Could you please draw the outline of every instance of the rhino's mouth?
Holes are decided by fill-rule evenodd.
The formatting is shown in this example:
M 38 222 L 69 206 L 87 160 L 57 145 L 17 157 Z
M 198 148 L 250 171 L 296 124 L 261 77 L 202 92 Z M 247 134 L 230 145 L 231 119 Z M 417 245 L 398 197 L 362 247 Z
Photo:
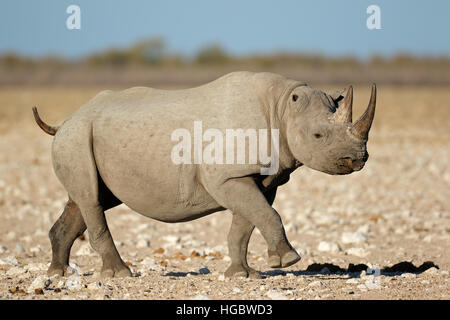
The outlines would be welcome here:
M 356 159 L 349 157 L 343 157 L 338 160 L 337 166 L 344 171 L 344 175 L 346 173 L 350 173 L 354 171 L 358 171 L 362 169 L 363 168 L 365 163 L 365 159 Z

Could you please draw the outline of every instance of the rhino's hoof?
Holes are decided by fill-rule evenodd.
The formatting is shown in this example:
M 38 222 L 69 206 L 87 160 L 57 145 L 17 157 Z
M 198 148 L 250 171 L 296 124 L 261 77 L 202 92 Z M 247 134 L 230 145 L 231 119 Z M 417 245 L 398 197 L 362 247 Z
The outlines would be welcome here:
M 231 277 L 238 278 L 243 278 L 260 279 L 261 277 L 260 273 L 257 271 L 249 267 L 246 268 L 246 267 L 238 265 L 231 265 L 225 272 L 224 276 L 231 278 Z
M 294 250 L 292 250 L 283 255 L 283 256 L 281 260 L 281 265 L 284 269 L 284 267 L 288 267 L 294 264 L 300 260 L 301 258 L 299 254 Z
M 282 258 L 278 255 L 277 254 L 269 256 L 268 261 L 268 265 L 272 268 L 283 268 L 288 267 L 294 264 L 300 260 L 301 258 L 298 253 L 294 250 L 291 250 L 284 254 Z
M 100 274 L 101 278 L 113 278 L 113 277 L 117 278 L 121 278 L 125 277 L 132 276 L 132 274 L 129 268 L 125 267 L 122 267 L 117 269 L 106 268 L 108 269 L 103 269 Z
M 47 275 L 50 276 L 56 276 L 54 275 L 63 276 L 65 275 L 67 271 L 68 265 L 66 266 L 58 266 L 50 265 L 50 266 L 47 271 Z
M 269 267 L 273 268 L 277 268 L 281 267 L 281 260 L 279 256 L 277 255 L 273 255 L 268 258 L 268 263 Z

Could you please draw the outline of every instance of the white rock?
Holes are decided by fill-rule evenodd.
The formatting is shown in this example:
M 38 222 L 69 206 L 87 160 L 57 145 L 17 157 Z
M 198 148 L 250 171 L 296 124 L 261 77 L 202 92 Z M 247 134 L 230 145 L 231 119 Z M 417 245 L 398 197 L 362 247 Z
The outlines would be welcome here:
M 410 273 L 403 273 L 401 276 L 401 277 L 406 278 L 416 278 L 416 274 Z
M 219 281 L 225 281 L 226 278 L 224 274 L 220 274 L 218 278 Z
M 84 243 L 86 244 L 81 245 L 79 249 L 77 250 L 76 254 L 77 256 L 81 256 L 85 255 L 87 256 L 91 256 L 95 255 L 95 251 L 92 248 L 89 243 Z
M 423 240 L 424 242 L 431 243 L 433 240 L 434 236 L 430 234 L 430 235 L 425 236 Z
M 44 275 L 39 275 L 41 276 L 36 277 L 28 288 L 28 291 L 31 292 L 35 290 L 36 289 L 42 289 L 48 287 L 51 283 L 51 281 L 48 276 Z
M 145 239 L 141 239 L 137 242 L 136 247 L 139 248 L 146 248 L 150 246 L 150 241 Z
M 79 275 L 75 274 L 71 276 L 66 280 L 65 285 L 69 290 L 80 290 L 81 288 L 82 283 L 81 282 L 81 278 Z
M 338 243 L 332 242 L 321 241 L 318 246 L 317 248 L 319 251 L 326 252 L 336 253 L 340 251 L 341 251 L 341 249 Z
M 5 273 L 9 276 L 15 276 L 20 275 L 25 273 L 25 270 L 19 267 L 18 267 L 15 266 L 11 268 Z
M 43 251 L 40 245 L 37 245 L 37 246 L 30 248 L 30 252 L 33 253 L 38 253 Z
M 347 254 L 352 255 L 359 257 L 364 257 L 368 255 L 368 252 L 362 248 L 349 248 L 346 252 Z
M 366 224 L 362 226 L 357 229 L 357 232 L 359 232 L 365 235 L 367 235 L 368 234 L 370 230 L 370 225 L 368 224 Z
M 288 298 L 283 294 L 276 290 L 269 290 L 266 294 L 270 299 L 275 300 L 288 300 Z
M 19 263 L 17 259 L 15 259 L 17 258 L 13 256 L 9 256 L 5 258 L 0 260 L 0 264 L 1 264 L 18 265 Z
M 14 231 L 10 231 L 6 236 L 7 240 L 14 240 L 16 236 L 16 233 Z
M 179 236 L 172 235 L 168 235 L 161 238 L 166 242 L 171 245 L 174 245 L 180 242 L 180 240 L 181 240 Z
M 365 241 L 367 240 L 367 236 L 366 236 L 360 232 L 353 232 L 355 233 L 349 232 L 345 232 L 342 234 L 341 241 L 345 244 L 356 243 L 360 243 Z
M 234 289 L 233 287 L 233 292 L 236 293 L 240 293 L 241 291 L 242 290 L 237 287 L 235 287 Z

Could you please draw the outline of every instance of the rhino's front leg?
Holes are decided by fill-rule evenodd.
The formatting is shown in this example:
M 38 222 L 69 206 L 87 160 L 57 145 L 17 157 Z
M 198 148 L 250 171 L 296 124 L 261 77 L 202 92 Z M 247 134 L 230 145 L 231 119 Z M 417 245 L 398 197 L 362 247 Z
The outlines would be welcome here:
M 269 256 L 268 261 L 269 266 L 273 268 L 290 266 L 300 260 L 300 256 L 292 247 L 287 240 L 280 216 L 270 205 L 251 177 L 244 177 L 230 179 L 218 186 L 209 190 L 213 197 L 224 207 L 232 211 L 234 215 L 240 215 L 258 228 L 268 244 L 268 252 Z
M 237 277 L 243 277 L 260 278 L 260 274 L 255 270 L 249 267 L 247 261 L 247 250 L 250 237 L 255 226 L 246 219 L 241 216 L 242 215 L 233 214 L 232 224 L 228 236 L 228 247 L 231 260 L 231 264 L 225 273 L 225 276 L 230 277 L 234 276 Z

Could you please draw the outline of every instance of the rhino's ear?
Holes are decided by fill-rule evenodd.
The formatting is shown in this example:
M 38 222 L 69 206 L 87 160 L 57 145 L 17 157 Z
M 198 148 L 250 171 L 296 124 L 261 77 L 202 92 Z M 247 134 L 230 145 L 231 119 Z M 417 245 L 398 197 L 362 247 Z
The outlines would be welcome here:
M 335 91 L 335 92 L 330 95 L 330 96 L 336 104 L 344 98 L 344 95 L 343 95 L 345 91 L 345 89 L 343 89 L 341 90 Z

